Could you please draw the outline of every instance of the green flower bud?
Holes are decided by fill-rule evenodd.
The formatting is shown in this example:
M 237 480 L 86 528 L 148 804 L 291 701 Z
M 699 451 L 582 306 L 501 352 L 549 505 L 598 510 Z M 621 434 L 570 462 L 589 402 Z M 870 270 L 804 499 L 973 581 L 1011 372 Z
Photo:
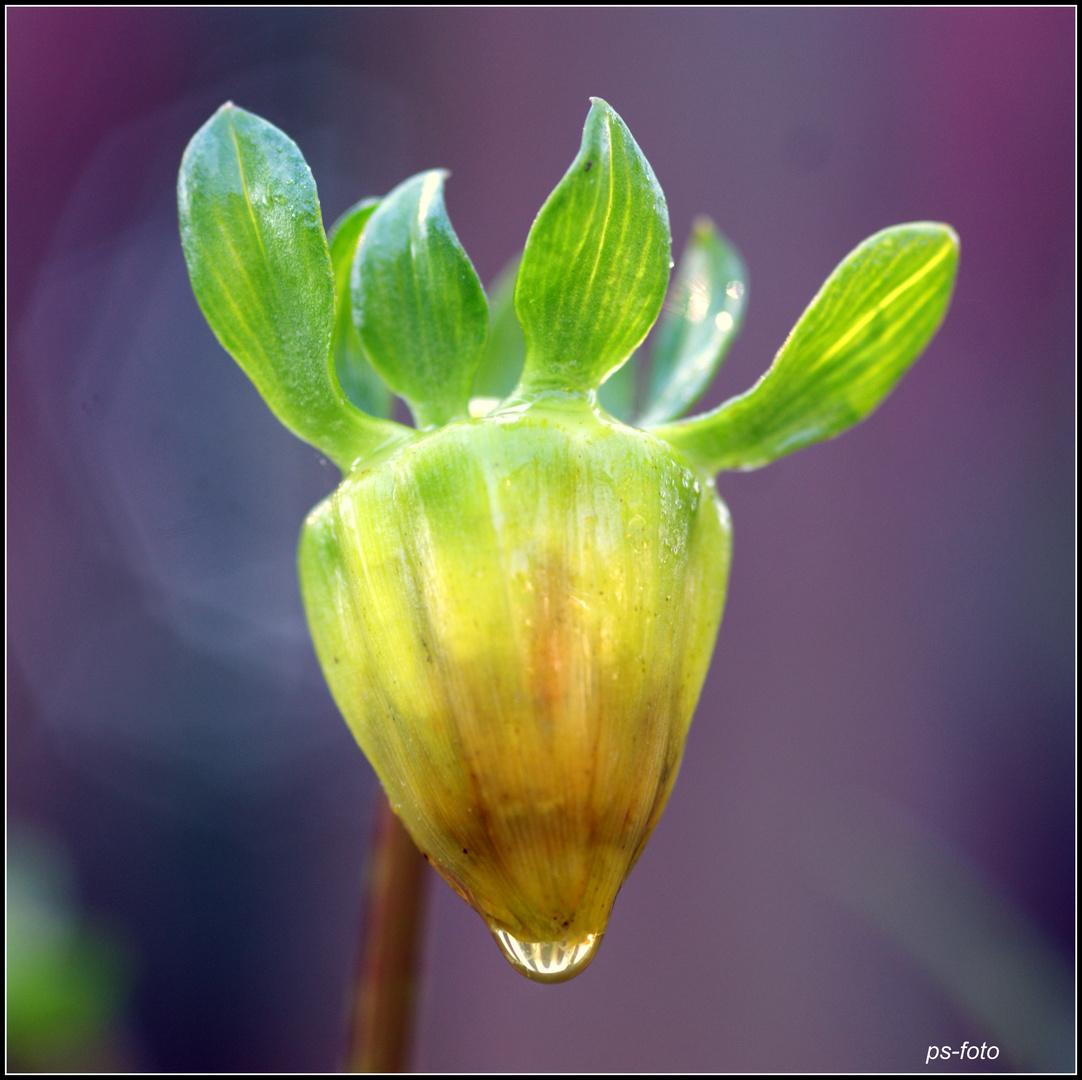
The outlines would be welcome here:
M 297 146 L 269 123 L 227 103 L 191 139 L 177 180 L 181 235 L 194 292 L 209 323 L 285 425 L 339 463 L 345 479 L 305 522 L 300 545 L 300 582 L 316 650 L 336 701 L 411 836 L 440 873 L 483 916 L 510 962 L 531 978 L 556 982 L 585 968 L 601 940 L 617 892 L 649 837 L 670 792 L 722 616 L 732 531 L 712 478 L 721 469 L 753 468 L 847 428 L 873 411 L 927 344 L 945 314 L 957 266 L 958 238 L 947 226 L 924 222 L 887 229 L 859 245 L 831 275 L 756 386 L 705 415 L 679 419 L 707 387 L 741 325 L 747 290 L 743 261 L 707 219 L 697 220 L 643 376 L 639 347 L 663 307 L 671 263 L 667 207 L 655 175 L 620 117 L 595 98 L 575 160 L 534 221 L 517 271 L 488 299 L 446 216 L 441 170 L 413 176 L 381 200 L 359 202 L 338 222 L 328 247 L 314 182 Z M 386 420 L 391 391 L 408 403 L 420 431 Z
M 657 821 L 676 775 L 693 711 L 709 664 L 724 600 L 731 544 L 728 512 L 715 494 L 665 442 L 615 422 L 582 397 L 452 424 L 409 446 L 371 470 L 357 470 L 308 517 L 299 547 L 302 591 L 317 651 L 333 695 L 404 824 L 434 867 L 482 915 L 511 962 L 531 978 L 553 981 L 573 975 L 592 959 L 618 891 Z

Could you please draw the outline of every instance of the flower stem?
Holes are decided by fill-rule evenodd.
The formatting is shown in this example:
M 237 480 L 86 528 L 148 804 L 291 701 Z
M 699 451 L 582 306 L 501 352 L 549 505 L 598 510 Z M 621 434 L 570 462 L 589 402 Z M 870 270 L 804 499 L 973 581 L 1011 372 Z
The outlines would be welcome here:
M 422 922 L 425 875 L 424 860 L 381 790 L 367 876 L 367 892 L 357 979 L 355 986 L 348 1066 L 350 1072 L 402 1072 L 408 1069 L 418 951 L 418 937 Z

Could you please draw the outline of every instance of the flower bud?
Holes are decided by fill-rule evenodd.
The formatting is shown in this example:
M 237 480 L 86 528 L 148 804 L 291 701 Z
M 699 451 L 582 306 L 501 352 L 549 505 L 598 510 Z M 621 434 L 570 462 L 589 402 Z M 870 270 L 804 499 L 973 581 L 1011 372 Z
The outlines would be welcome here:
M 596 951 L 618 891 L 658 820 L 674 779 L 721 618 L 731 551 L 730 520 L 709 479 L 722 469 L 751 469 L 845 430 L 875 409 L 928 343 L 947 310 L 958 262 L 958 236 L 942 223 L 916 222 L 883 230 L 856 247 L 831 274 L 756 385 L 705 414 L 680 418 L 707 387 L 740 326 L 747 292 L 743 260 L 706 218 L 696 223 L 651 350 L 648 381 L 640 347 L 663 307 L 672 259 L 665 196 L 645 156 L 614 109 L 594 98 L 578 154 L 533 221 L 511 288 L 496 288 L 492 306 L 446 215 L 442 169 L 419 173 L 379 200 L 362 200 L 339 219 L 328 246 L 313 178 L 297 146 L 273 125 L 227 102 L 191 139 L 177 180 L 181 236 L 195 294 L 211 326 L 283 423 L 342 467 L 343 483 L 310 516 L 301 534 L 300 577 L 309 624 L 331 691 L 409 833 L 434 866 L 485 919 L 509 960 L 530 978 L 557 982 L 583 969 Z M 416 429 L 386 419 L 391 392 L 409 404 Z
M 586 967 L 601 940 L 615 897 L 660 816 L 675 778 L 692 714 L 706 674 L 722 612 L 731 548 L 729 514 L 714 492 L 671 446 L 644 432 L 623 426 L 594 407 L 592 395 L 523 407 L 451 424 L 350 475 L 308 518 L 299 548 L 302 591 L 316 649 L 338 705 L 416 844 L 440 874 L 482 915 L 509 960 L 530 978 L 559 982 Z

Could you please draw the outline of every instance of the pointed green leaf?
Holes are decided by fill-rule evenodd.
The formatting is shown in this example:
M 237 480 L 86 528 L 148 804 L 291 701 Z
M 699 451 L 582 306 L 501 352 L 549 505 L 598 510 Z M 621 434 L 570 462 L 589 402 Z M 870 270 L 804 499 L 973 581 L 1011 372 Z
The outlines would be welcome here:
M 923 222 L 890 227 L 864 241 L 835 269 L 794 328 L 769 369 L 754 387 L 710 413 L 651 430 L 678 448 L 704 471 L 756 468 L 801 447 L 839 434 L 875 409 L 927 345 L 946 313 L 957 269 L 959 246 L 957 234 L 945 224 Z
M 419 427 L 441 425 L 455 418 L 467 416 L 470 391 L 488 333 L 488 310 L 484 290 L 448 219 L 443 199 L 444 170 L 435 170 L 417 175 L 397 187 L 381 203 L 366 225 L 354 260 L 351 281 L 354 324 L 367 357 L 392 390 L 407 400 Z
M 626 363 L 611 374 L 599 388 L 597 392 L 598 402 L 605 411 L 615 418 L 625 423 L 630 423 L 635 411 L 637 396 L 640 362 L 643 349 L 641 348 L 635 351 Z
M 319 448 L 347 471 L 357 459 L 409 430 L 365 416 L 348 402 L 334 373 L 331 346 L 334 317 L 334 281 L 315 185 L 301 152 L 286 135 L 263 119 L 227 103 L 196 133 L 185 151 L 178 179 L 178 203 L 181 237 L 194 294 L 212 330 L 253 382 L 276 416 L 296 435 Z
M 529 233 L 516 285 L 515 306 L 526 338 L 526 361 L 520 388 L 524 394 L 546 389 L 581 391 L 594 389 L 629 357 L 647 334 L 663 303 L 671 262 L 671 240 L 665 198 L 651 168 L 621 118 L 603 101 L 594 97 L 586 122 L 579 154 L 540 211 Z
M 353 404 L 370 415 L 384 417 L 389 416 L 392 401 L 389 389 L 372 367 L 364 353 L 353 325 L 350 292 L 350 273 L 355 252 L 367 220 L 379 204 L 379 199 L 369 198 L 357 203 L 343 214 L 334 225 L 329 236 L 329 249 L 334 272 L 336 313 L 333 345 L 337 374 L 343 389 Z
M 706 391 L 741 327 L 747 296 L 747 273 L 741 257 L 705 216 L 695 221 L 691 236 L 679 263 L 676 279 L 656 330 L 647 406 L 639 421 L 641 425 L 659 424 L 681 416 Z

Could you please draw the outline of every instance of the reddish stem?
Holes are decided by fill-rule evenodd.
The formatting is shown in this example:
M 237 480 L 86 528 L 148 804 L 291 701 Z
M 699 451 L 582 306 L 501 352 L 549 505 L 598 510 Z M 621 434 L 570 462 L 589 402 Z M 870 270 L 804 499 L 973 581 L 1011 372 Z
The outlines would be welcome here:
M 423 858 L 381 791 L 373 841 L 367 869 L 367 893 L 359 965 L 353 1007 L 348 1072 L 406 1072 L 409 1061 L 419 936 L 423 912 L 425 869 Z

